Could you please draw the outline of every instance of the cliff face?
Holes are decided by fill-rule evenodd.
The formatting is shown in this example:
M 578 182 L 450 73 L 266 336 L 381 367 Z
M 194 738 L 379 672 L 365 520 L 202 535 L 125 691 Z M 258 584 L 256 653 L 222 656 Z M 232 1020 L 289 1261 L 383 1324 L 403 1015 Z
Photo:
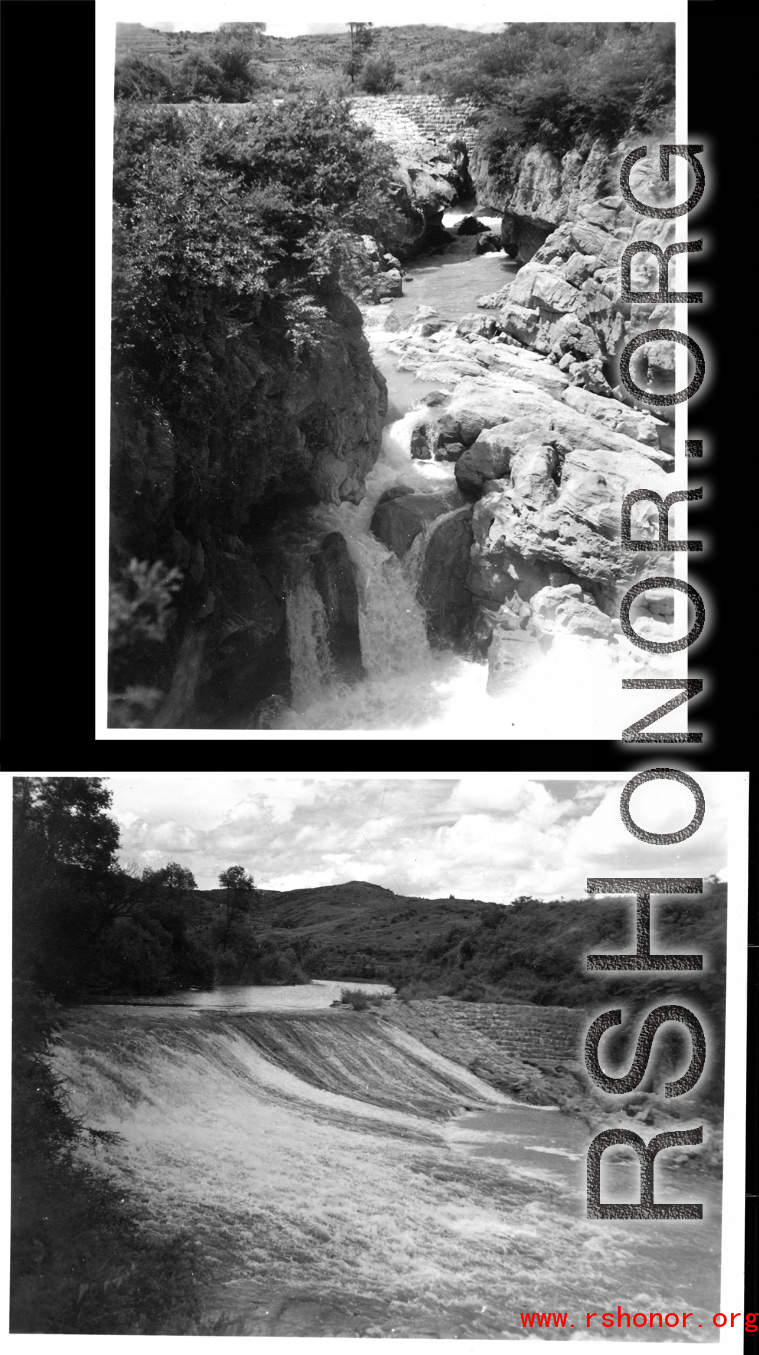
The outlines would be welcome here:
M 479 204 L 503 213 L 503 246 L 521 264 L 531 259 L 550 232 L 563 223 L 574 221 L 584 208 L 607 196 L 619 193 L 619 166 L 631 147 L 661 140 L 675 140 L 668 128 L 674 125 L 674 108 L 663 109 L 657 123 L 612 145 L 603 139 L 586 136 L 562 156 L 535 145 L 525 148 L 505 178 L 478 137 L 473 140 L 469 155 L 469 168 Z
M 621 634 L 617 614 L 621 597 L 642 573 L 671 574 L 670 555 L 629 553 L 620 542 L 620 506 L 626 494 L 644 484 L 664 496 L 674 462 L 672 408 L 633 403 L 619 383 L 618 356 L 623 345 L 645 329 L 674 323 L 672 306 L 630 303 L 621 297 L 620 258 L 632 239 L 652 240 L 663 248 L 674 238 L 674 221 L 640 217 L 619 194 L 619 166 L 630 148 L 674 139 L 664 127 L 628 139 L 612 149 L 597 143 L 569 153 L 562 161 L 534 148 L 525 155 L 504 218 L 504 234 L 518 237 L 511 253 L 531 253 L 531 259 L 501 291 L 477 299 L 493 316 L 464 316 L 457 325 L 445 324 L 430 310 L 420 309 L 388 346 L 418 378 L 447 388 L 418 417 L 411 440 L 411 455 L 454 461 L 456 480 L 463 495 L 476 496 L 462 589 L 470 594 L 470 610 L 459 608 L 452 637 L 466 652 L 473 639 L 489 660 L 489 694 L 500 696 L 557 637 L 577 637 L 612 665 L 636 664 L 633 648 Z M 674 379 L 673 345 L 663 342 L 646 349 L 633 376 L 645 390 L 671 386 Z M 632 190 L 642 201 L 672 202 L 673 186 L 658 178 L 658 156 L 648 155 L 631 173 Z M 636 604 L 640 633 L 654 639 L 669 638 L 671 600 L 652 595 Z M 644 251 L 632 261 L 632 285 L 638 291 L 656 286 L 654 259 Z M 636 532 L 653 533 L 651 514 L 637 505 Z M 386 515 L 397 520 L 404 511 L 403 499 L 386 504 Z M 450 580 L 438 564 L 437 575 L 444 593 L 451 593 Z
M 247 711 L 273 692 L 289 697 L 284 597 L 286 558 L 277 548 L 262 546 L 261 524 L 250 530 L 249 512 L 270 504 L 262 516 L 267 527 L 275 521 L 277 495 L 336 503 L 362 499 L 365 476 L 378 456 L 387 401 L 385 383 L 372 364 L 357 307 L 336 289 L 327 298 L 328 329 L 319 352 L 305 352 L 298 361 L 264 320 L 233 329 L 220 322 L 201 337 L 208 400 L 200 420 L 181 410 L 132 402 L 128 380 L 122 377 L 115 392 L 112 446 L 112 551 L 116 570 L 134 556 L 178 566 L 184 575 L 167 644 L 144 655 L 130 679 L 153 685 L 168 694 L 154 720 L 157 726 L 198 725 L 234 714 L 238 704 Z

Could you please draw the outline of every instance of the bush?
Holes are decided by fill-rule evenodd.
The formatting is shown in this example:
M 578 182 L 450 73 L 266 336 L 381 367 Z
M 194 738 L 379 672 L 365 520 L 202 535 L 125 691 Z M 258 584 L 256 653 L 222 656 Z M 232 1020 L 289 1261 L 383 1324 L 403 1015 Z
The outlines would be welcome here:
M 210 99 L 231 103 L 248 101 L 262 82 L 261 70 L 251 59 L 250 46 L 239 39 L 230 43 L 218 43 L 207 52 L 196 50 L 189 52 L 179 67 L 174 85 L 174 95 L 180 102 Z
M 613 139 L 643 124 L 657 110 L 675 98 L 674 25 L 654 23 L 513 24 L 476 53 L 463 72 L 459 64 L 450 63 L 446 84 L 451 96 L 472 96 L 490 107 L 484 136 L 492 170 L 507 187 L 513 182 L 523 150 L 535 143 L 560 156 L 587 136 Z
M 129 54 L 117 65 L 115 73 L 115 96 L 116 100 L 129 99 L 159 101 L 171 96 L 172 84 L 170 73 L 165 64 L 157 58 Z
M 396 64 L 390 56 L 386 55 L 368 59 L 362 69 L 359 79 L 359 86 L 369 94 L 379 94 L 389 92 L 399 87 L 399 82 L 396 75 Z
M 359 988 L 342 988 L 340 1003 L 351 1006 L 355 1011 L 363 1011 L 374 1005 L 379 1005 L 384 1001 L 389 1000 L 390 994 L 369 993 Z

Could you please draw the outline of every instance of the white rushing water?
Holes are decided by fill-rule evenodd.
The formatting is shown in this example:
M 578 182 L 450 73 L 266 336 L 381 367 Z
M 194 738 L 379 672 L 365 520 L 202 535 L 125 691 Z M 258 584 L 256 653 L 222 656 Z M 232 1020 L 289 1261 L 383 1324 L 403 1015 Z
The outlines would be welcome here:
M 597 1224 L 584 1218 L 584 1160 L 589 1131 L 576 1117 L 514 1103 L 472 1073 L 385 1020 L 356 1012 L 303 1013 L 88 1007 L 68 1011 L 62 1038 L 51 1059 L 56 1074 L 66 1079 L 72 1113 L 116 1138 L 78 1150 L 92 1172 L 109 1177 L 149 1234 L 191 1233 L 215 1288 L 203 1298 L 209 1324 L 221 1319 L 220 1333 L 234 1335 L 492 1338 L 521 1336 L 520 1310 L 565 1309 L 581 1327 L 586 1309 L 597 1312 L 619 1302 L 626 1311 L 688 1309 L 705 1328 L 719 1305 L 719 1215 L 713 1187 L 701 1180 L 688 1185 L 706 1205 L 702 1226 L 671 1220 L 665 1228 L 634 1221 Z M 682 1198 L 682 1182 L 659 1168 L 659 1197 Z M 612 1198 L 635 1198 L 637 1168 L 613 1190 Z
M 360 504 L 321 505 L 311 511 L 307 530 L 312 550 L 328 532 L 338 531 L 346 540 L 358 587 L 360 644 L 366 678 L 350 685 L 338 677 L 328 648 L 325 611 L 307 566 L 288 597 L 288 632 L 293 688 L 292 710 L 280 718 L 278 728 L 332 731 L 391 732 L 397 737 L 535 739 L 566 738 L 619 738 L 622 728 L 652 707 L 622 691 L 620 678 L 640 675 L 640 653 L 631 646 L 623 668 L 606 646 L 569 635 L 556 637 L 549 652 L 537 659 L 527 674 L 498 698 L 487 694 L 488 662 L 465 657 L 428 645 L 423 609 L 416 597 L 416 585 L 429 535 L 429 528 L 417 538 L 402 562 L 370 533 L 370 523 L 377 501 L 385 490 L 401 485 L 419 492 L 436 492 L 456 484 L 451 463 L 415 460 L 409 451 L 414 427 L 424 416 L 423 398 L 435 385 L 398 370 L 388 347 L 396 336 L 380 327 L 387 308 L 377 307 L 366 314 L 366 331 L 374 360 L 387 379 L 390 407 L 403 413 L 384 430 L 381 455 L 366 481 L 366 495 Z M 476 294 L 498 288 L 513 277 L 517 267 L 503 253 L 474 256 L 476 237 L 463 237 L 444 255 L 415 264 L 412 284 L 392 307 L 403 323 L 420 303 L 434 305 L 444 319 L 473 311 Z M 677 712 L 661 720 L 661 730 L 681 728 Z M 444 223 L 452 227 L 465 213 L 458 211 Z M 495 230 L 496 220 L 484 219 Z
M 427 642 L 423 609 L 415 596 L 415 583 L 428 537 L 421 534 L 402 562 L 370 533 L 369 526 L 376 502 L 384 491 L 397 483 L 429 492 L 450 486 L 454 478 L 451 464 L 413 460 L 410 454 L 411 432 L 421 413 L 412 410 L 384 431 L 382 455 L 366 480 L 367 495 L 360 504 L 322 505 L 311 514 L 315 537 L 338 530 L 345 538 L 356 575 L 362 660 L 368 677 L 351 685 L 337 678 L 326 641 L 326 623 L 322 602 L 309 576 L 304 577 L 288 598 L 288 632 L 293 674 L 293 710 L 282 722 L 284 729 L 392 731 L 398 736 L 440 738 L 619 738 L 622 701 L 627 697 L 625 724 L 636 717 L 629 695 L 621 695 L 621 670 L 604 647 L 571 635 L 557 636 L 550 651 L 539 658 L 526 675 L 499 698 L 487 694 L 488 664 L 469 660 L 446 650 L 433 650 Z M 660 727 L 678 728 L 674 712 Z

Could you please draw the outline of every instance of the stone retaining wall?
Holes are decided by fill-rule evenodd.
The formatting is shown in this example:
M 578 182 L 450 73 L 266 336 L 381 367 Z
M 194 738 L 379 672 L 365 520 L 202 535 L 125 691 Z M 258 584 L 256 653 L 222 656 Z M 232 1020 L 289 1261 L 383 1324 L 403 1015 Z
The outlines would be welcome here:
M 498 1088 L 537 1104 L 566 1103 L 577 1094 L 577 1075 L 582 1073 L 582 1047 L 588 1020 L 583 1010 L 518 1004 L 471 1003 L 447 999 L 425 999 L 406 1002 L 395 1001 L 382 1008 L 382 1015 L 437 1052 L 466 1067 Z
M 399 95 L 358 96 L 350 102 L 355 121 L 370 125 L 380 139 L 392 145 L 398 155 L 410 158 L 428 158 L 430 154 L 443 152 L 448 142 L 454 137 L 463 139 L 470 147 L 474 133 L 475 104 L 469 100 L 458 100 L 450 105 L 436 95 Z

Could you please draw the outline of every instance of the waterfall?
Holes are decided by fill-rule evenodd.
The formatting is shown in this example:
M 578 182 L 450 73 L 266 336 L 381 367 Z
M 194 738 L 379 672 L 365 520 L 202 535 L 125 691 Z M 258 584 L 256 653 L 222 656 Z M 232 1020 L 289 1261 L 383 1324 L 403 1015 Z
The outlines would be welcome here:
M 391 551 L 368 533 L 359 529 L 349 532 L 343 523 L 343 531 L 355 569 L 359 596 L 359 621 L 362 661 L 371 679 L 407 672 L 425 663 L 428 651 L 424 613 L 415 596 L 413 584 L 405 575 L 400 562 Z
M 302 712 L 314 702 L 322 698 L 339 684 L 328 641 L 327 620 L 322 600 L 309 573 L 305 572 L 296 582 L 287 597 L 287 621 L 288 647 L 291 663 L 291 678 L 294 708 Z

